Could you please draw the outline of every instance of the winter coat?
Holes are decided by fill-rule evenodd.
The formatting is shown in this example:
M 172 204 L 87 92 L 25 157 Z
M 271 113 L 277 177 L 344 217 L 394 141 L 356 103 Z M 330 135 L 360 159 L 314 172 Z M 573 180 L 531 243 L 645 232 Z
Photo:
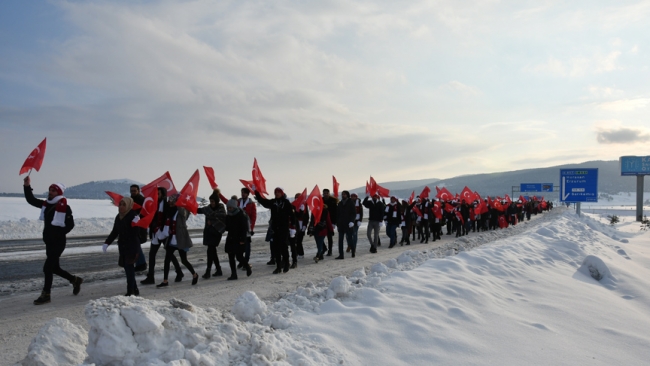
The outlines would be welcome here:
M 363 218 L 363 207 L 362 202 L 358 197 L 357 199 L 353 199 L 353 204 L 354 202 L 356 216 L 355 219 L 355 224 L 362 222 Z
M 189 213 L 185 208 L 179 207 L 172 207 L 169 213 L 170 217 L 169 216 L 168 221 L 171 225 L 175 225 L 176 244 L 171 244 L 172 240 L 172 234 L 167 239 L 167 246 L 174 246 L 182 250 L 188 249 L 193 246 L 186 223 Z
M 302 204 L 295 212 L 297 225 L 297 229 L 300 231 L 306 231 L 307 227 L 308 227 L 310 218 L 309 209 L 306 204 Z
M 264 207 L 270 210 L 271 214 L 270 223 L 270 229 L 277 233 L 286 233 L 288 236 L 289 226 L 295 226 L 295 217 L 293 207 L 285 195 L 279 199 L 265 199 L 257 192 L 255 192 L 255 196 L 258 202 Z
M 243 210 L 247 215 L 249 219 L 250 223 L 250 228 L 251 232 L 254 231 L 257 215 L 256 203 L 249 198 L 245 202 L 241 198 L 237 200 L 239 208 Z
M 118 265 L 123 266 L 126 264 L 135 264 L 138 258 L 140 250 L 140 228 L 132 226 L 133 219 L 139 214 L 134 210 L 130 210 L 121 220 L 118 213 L 115 218 L 114 224 L 111 232 L 105 242 L 107 244 L 112 244 L 117 237 L 118 242 L 119 258 Z
M 355 205 L 352 199 L 348 198 L 340 201 L 336 209 L 337 213 L 337 219 L 336 224 L 339 231 L 344 230 L 349 227 L 350 223 L 354 224 L 356 215 Z
M 323 237 L 327 236 L 329 232 L 333 232 L 333 228 L 327 208 L 324 208 L 322 212 L 320 220 L 318 224 L 315 223 L 315 218 L 313 214 L 311 216 L 308 231 L 316 236 Z
M 241 243 L 246 243 L 248 237 L 249 227 L 248 218 L 245 212 L 240 209 L 233 215 L 226 215 L 225 220 L 226 229 L 228 232 L 225 244 L 225 251 L 228 253 L 240 253 L 244 252 L 246 246 Z
M 139 236 L 140 242 L 141 244 L 146 242 L 148 237 L 148 230 L 145 228 L 139 228 Z M 141 206 L 144 204 L 145 197 L 141 194 L 137 194 L 137 195 L 131 197 L 135 203 Z M 140 214 L 141 209 L 135 209 L 133 210 L 137 213 L 135 214 Z
M 370 197 L 366 197 L 363 201 L 363 206 L 369 209 L 369 221 L 379 221 L 377 222 L 383 221 L 385 206 L 384 202 L 380 200 L 374 201 L 368 198 Z
M 216 207 L 214 208 L 210 205 L 204 207 L 198 208 L 197 213 L 205 215 L 205 224 L 203 232 L 203 245 L 208 246 L 218 246 L 225 228 L 226 211 L 223 204 L 218 201 Z
M 330 219 L 333 224 L 337 223 L 338 217 L 337 207 L 338 205 L 338 199 L 330 195 L 327 199 L 323 198 L 323 203 L 329 207 L 329 213 Z
M 394 203 L 396 204 L 390 204 L 386 205 L 384 218 L 387 222 L 388 224 L 397 225 L 399 226 L 403 220 L 403 217 L 401 212 L 399 203 Z
M 43 204 L 46 203 L 44 218 L 43 240 L 47 246 L 50 245 L 64 245 L 66 242 L 66 228 L 52 225 L 55 213 L 55 208 L 56 204 L 46 204 L 47 201 L 36 198 L 33 194 L 31 186 L 24 186 L 24 194 L 26 199 L 29 204 L 39 209 L 43 209 Z M 67 205 L 66 214 L 66 218 L 73 215 L 71 208 Z

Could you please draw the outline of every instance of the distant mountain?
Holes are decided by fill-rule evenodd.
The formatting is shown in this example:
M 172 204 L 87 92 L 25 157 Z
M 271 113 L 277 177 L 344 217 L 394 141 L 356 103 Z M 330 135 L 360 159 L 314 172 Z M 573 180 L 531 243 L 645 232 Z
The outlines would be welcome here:
M 539 168 L 487 174 L 467 175 L 436 181 L 432 183 L 413 184 L 412 186 L 403 188 L 391 188 L 391 194 L 401 198 L 409 197 L 413 190 L 418 194 L 423 190 L 425 186 L 429 186 L 435 195 L 435 186 L 445 187 L 453 193 L 459 193 L 466 186 L 473 190 L 478 191 L 481 195 L 502 196 L 507 193 L 511 195 L 513 186 L 519 187 L 520 183 L 553 183 L 555 187 L 559 185 L 559 170 L 577 168 L 599 168 L 599 192 L 614 194 L 621 192 L 634 192 L 636 188 L 636 178 L 620 176 L 619 161 L 592 161 L 576 164 L 569 164 L 545 168 Z M 544 193 L 543 195 L 552 199 L 558 199 L 558 192 L 550 193 Z M 365 193 L 365 187 L 353 191 L 361 194 Z M 650 193 L 650 184 L 644 184 L 645 191 Z M 418 181 L 404 181 L 404 183 Z M 386 184 L 379 182 L 380 186 Z M 400 186 L 398 182 L 392 182 Z
M 127 179 L 115 179 L 117 180 L 97 181 L 93 181 L 74 186 L 68 187 L 65 191 L 65 195 L 67 198 L 86 199 L 100 199 L 109 198 L 104 191 L 110 191 L 118 193 L 125 196 L 130 196 L 130 185 L 135 184 L 142 185 L 138 182 Z
M 427 178 L 429 179 L 412 180 L 402 181 L 382 182 L 378 182 L 378 184 L 392 191 L 395 190 L 400 190 L 409 189 L 413 187 L 419 186 L 430 185 L 440 181 L 440 179 L 434 178 Z M 364 187 L 360 187 L 350 190 L 351 193 L 364 194 L 365 192 L 365 185 Z

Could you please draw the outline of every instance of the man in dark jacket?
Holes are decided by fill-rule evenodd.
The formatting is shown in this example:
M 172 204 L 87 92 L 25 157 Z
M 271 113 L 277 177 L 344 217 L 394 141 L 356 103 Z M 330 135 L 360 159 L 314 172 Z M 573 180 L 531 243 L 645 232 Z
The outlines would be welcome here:
M 323 189 L 322 195 L 323 199 L 323 203 L 329 207 L 328 211 L 330 216 L 330 220 L 333 225 L 336 225 L 337 221 L 337 210 L 336 208 L 338 204 L 338 199 L 330 195 L 329 189 Z M 328 232 L 327 238 L 328 242 L 328 249 L 327 256 L 332 256 L 333 240 L 333 232 Z
M 130 195 L 134 202 L 140 206 L 144 204 L 145 197 L 141 194 L 139 185 L 134 184 L 130 186 Z M 139 272 L 146 271 L 147 265 L 146 258 L 140 245 L 138 260 L 135 266 L 135 272 Z M 148 238 L 148 233 L 147 229 L 143 228 L 138 228 L 138 235 L 140 243 L 141 244 L 145 243 Z M 133 210 L 138 214 L 140 213 L 140 209 Z
M 274 190 L 275 199 L 267 199 L 262 197 L 257 190 L 255 193 L 256 200 L 264 207 L 270 210 L 271 214 L 270 223 L 270 227 L 273 231 L 272 246 L 276 264 L 276 270 L 272 273 L 276 274 L 289 271 L 289 260 L 288 241 L 290 234 L 290 226 L 295 227 L 295 217 L 293 207 L 287 198 L 282 188 L 278 187 Z
M 24 180 L 24 193 L 27 203 L 42 210 L 40 219 L 44 221 L 43 240 L 46 246 L 46 259 L 43 270 L 45 276 L 44 287 L 39 298 L 34 301 L 35 306 L 51 302 L 50 294 L 53 281 L 53 275 L 55 274 L 68 280 L 73 286 L 73 294 L 78 295 L 83 279 L 77 276 L 74 276 L 62 269 L 59 264 L 60 257 L 65 249 L 66 245 L 66 234 L 72 229 L 73 223 L 72 212 L 63 194 L 65 187 L 60 183 L 52 184 L 49 188 L 47 200 L 41 200 L 34 197 L 31 186 L 31 180 L 28 175 Z
M 348 245 L 351 249 L 353 259 L 356 253 L 356 243 L 353 242 L 352 235 L 356 216 L 355 205 L 352 199 L 350 199 L 349 191 L 343 191 L 341 195 L 342 199 L 338 204 L 336 211 L 337 211 L 337 219 L 336 226 L 338 230 L 338 236 L 339 256 L 334 259 L 344 259 L 343 239 L 346 238 Z
M 363 206 L 369 209 L 369 214 L 367 233 L 367 237 L 371 245 L 370 252 L 376 254 L 379 237 L 379 232 L 382 221 L 383 221 L 385 206 L 384 202 L 379 199 L 379 194 L 374 194 L 372 200 L 367 196 L 363 199 Z
M 236 270 L 237 268 L 235 258 L 240 262 L 246 271 L 249 277 L 252 273 L 252 268 L 245 257 L 246 243 L 251 234 L 249 219 L 244 211 L 238 207 L 238 202 L 232 199 L 227 202 L 227 215 L 225 219 L 225 223 L 228 234 L 226 238 L 225 250 L 229 256 L 229 262 L 231 269 L 231 275 L 227 280 L 236 280 L 238 277 Z

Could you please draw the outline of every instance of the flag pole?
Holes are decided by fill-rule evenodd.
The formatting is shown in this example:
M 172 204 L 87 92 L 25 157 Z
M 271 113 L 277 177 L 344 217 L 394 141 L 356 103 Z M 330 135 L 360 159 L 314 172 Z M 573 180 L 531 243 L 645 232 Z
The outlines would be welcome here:
M 29 172 L 27 177 L 29 177 L 30 176 L 33 169 L 32 167 Z

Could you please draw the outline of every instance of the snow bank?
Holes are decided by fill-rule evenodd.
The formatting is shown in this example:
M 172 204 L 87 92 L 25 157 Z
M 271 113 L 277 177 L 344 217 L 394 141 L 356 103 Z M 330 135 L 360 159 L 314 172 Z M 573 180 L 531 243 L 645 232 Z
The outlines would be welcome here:
M 649 234 L 624 234 L 629 243 L 621 244 L 612 228 L 588 217 L 554 213 L 525 230 L 521 226 L 519 235 L 507 236 L 513 228 L 462 238 L 432 250 L 403 252 L 399 257 L 358 270 L 348 277 L 337 277 L 328 283 L 308 283 L 274 302 L 264 303 L 252 292 L 243 293 L 230 312 L 198 308 L 178 300 L 169 303 L 133 298 L 116 297 L 91 301 L 85 310 L 90 329 L 86 363 L 104 365 L 114 361 L 130 365 L 172 363 L 193 365 L 234 364 L 407 365 L 424 364 L 645 364 L 650 343 L 650 256 L 645 248 Z
M 88 342 L 88 336 L 86 331 L 82 328 L 71 323 L 68 319 L 54 318 L 41 328 L 37 335 L 31 343 L 28 349 L 28 354 L 22 362 L 22 366 L 59 365 L 77 365 L 82 363 L 86 357 L 85 347 Z

